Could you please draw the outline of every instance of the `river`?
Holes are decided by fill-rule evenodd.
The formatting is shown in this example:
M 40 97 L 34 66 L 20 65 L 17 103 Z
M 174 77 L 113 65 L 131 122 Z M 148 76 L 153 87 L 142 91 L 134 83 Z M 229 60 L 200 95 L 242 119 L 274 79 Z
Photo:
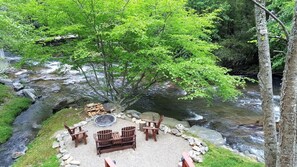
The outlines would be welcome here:
M 259 123 L 262 118 L 260 94 L 257 84 L 249 83 L 246 88 L 242 90 L 243 94 L 236 100 L 232 102 L 223 102 L 217 99 L 210 103 L 202 99 L 188 100 L 177 100 L 184 92 L 169 85 L 159 85 L 152 88 L 147 95 L 142 98 L 130 108 L 135 109 L 141 112 L 152 111 L 180 120 L 189 120 L 192 125 L 196 124 L 213 129 L 221 133 L 225 138 L 228 145 L 233 148 L 247 154 L 253 154 L 263 158 L 263 130 Z M 69 70 L 66 74 L 57 76 L 55 72 L 61 65 L 56 62 L 49 62 L 45 66 L 34 69 L 34 71 L 30 70 L 17 76 L 14 74 L 18 71 L 11 71 L 10 77 L 15 81 L 20 81 L 30 87 L 35 89 L 41 97 L 27 110 L 18 116 L 13 124 L 13 136 L 5 143 L 0 146 L 0 164 L 6 166 L 12 165 L 13 161 L 10 155 L 16 152 L 24 152 L 29 142 L 33 140 L 37 133 L 39 128 L 35 128 L 43 121 L 53 114 L 53 106 L 67 98 L 69 104 L 69 97 L 71 97 L 70 101 L 74 102 L 80 99 L 88 96 L 92 94 L 86 85 L 82 76 L 76 71 Z M 275 103 L 275 111 L 279 111 L 279 98 L 280 78 L 274 77 Z M 19 58 L 8 54 L 7 59 L 12 63 Z M 199 115 L 203 116 L 205 121 L 201 122 L 194 121 L 200 116 Z

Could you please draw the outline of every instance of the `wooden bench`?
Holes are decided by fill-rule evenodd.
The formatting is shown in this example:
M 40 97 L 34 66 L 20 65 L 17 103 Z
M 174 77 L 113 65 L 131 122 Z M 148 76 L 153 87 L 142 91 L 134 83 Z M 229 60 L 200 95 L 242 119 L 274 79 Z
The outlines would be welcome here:
M 136 146 L 136 138 L 135 129 L 137 129 L 133 126 L 128 126 L 130 127 L 126 127 L 122 128 L 121 133 L 121 137 L 118 132 L 112 132 L 112 130 L 102 130 L 97 132 L 97 134 L 94 134 L 94 138 L 96 143 L 97 155 L 101 156 L 101 153 L 103 153 L 132 148 L 135 150 Z

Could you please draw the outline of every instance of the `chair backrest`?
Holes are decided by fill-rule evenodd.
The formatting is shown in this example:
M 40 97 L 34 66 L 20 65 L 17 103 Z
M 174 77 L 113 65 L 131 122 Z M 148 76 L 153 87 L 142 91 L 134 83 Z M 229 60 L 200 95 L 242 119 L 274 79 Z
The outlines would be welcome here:
M 156 126 L 156 128 L 159 128 L 161 124 L 162 120 L 163 122 L 164 116 L 165 115 L 160 115 L 160 118 Z
M 103 147 L 110 146 L 112 143 L 112 130 L 102 130 L 97 132 L 97 136 L 99 147 Z
M 112 130 L 100 130 L 102 131 L 98 131 L 97 134 L 98 140 L 108 140 L 112 138 Z
M 76 132 L 75 131 L 70 129 L 65 123 L 64 126 L 67 130 L 72 138 L 72 140 L 75 140 L 75 135 L 72 135 Z
M 129 141 L 133 141 L 135 134 L 135 128 L 136 130 L 135 126 L 127 126 L 129 127 L 125 127 L 121 129 L 121 137 L 124 139 L 121 139 L 125 142 Z

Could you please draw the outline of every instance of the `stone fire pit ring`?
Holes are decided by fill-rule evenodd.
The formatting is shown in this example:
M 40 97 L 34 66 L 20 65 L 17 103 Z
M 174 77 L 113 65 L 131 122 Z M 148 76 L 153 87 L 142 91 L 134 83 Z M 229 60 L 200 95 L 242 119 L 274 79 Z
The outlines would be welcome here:
M 114 115 L 108 114 L 103 114 L 105 115 L 100 115 L 96 117 L 94 121 L 95 121 L 96 126 L 103 127 L 105 127 L 110 126 L 116 122 L 116 117 Z

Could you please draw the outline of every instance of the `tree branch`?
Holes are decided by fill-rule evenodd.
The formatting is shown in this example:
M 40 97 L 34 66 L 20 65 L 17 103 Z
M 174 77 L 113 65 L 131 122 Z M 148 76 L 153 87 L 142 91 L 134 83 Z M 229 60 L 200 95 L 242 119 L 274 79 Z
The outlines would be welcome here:
M 251 0 L 253 3 L 262 9 L 271 16 L 274 20 L 278 22 L 282 28 L 282 30 L 284 31 L 286 38 L 287 43 L 289 40 L 289 33 L 286 28 L 283 22 L 276 17 L 278 16 L 276 16 L 267 9 L 262 5 L 254 0 Z

